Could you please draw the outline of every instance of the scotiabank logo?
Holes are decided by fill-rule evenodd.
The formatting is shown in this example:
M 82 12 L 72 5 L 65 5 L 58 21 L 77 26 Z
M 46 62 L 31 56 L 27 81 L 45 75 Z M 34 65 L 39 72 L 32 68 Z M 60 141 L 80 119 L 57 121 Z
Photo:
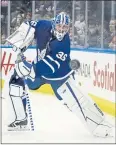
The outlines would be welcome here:
M 115 93 L 116 89 L 116 83 L 115 85 L 116 81 L 115 79 L 116 75 L 115 77 L 116 73 L 116 64 L 114 64 L 114 71 L 111 71 L 110 64 L 108 63 L 104 66 L 105 67 L 101 69 L 101 67 L 100 69 L 96 61 L 94 61 L 94 69 L 93 67 L 94 77 L 95 77 L 93 81 L 93 85 L 96 87 L 103 88 L 107 90 L 114 91 Z

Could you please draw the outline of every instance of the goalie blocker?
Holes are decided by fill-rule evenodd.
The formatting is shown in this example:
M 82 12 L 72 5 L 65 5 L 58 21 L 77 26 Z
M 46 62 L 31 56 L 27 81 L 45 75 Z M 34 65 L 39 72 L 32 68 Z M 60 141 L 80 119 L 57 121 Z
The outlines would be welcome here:
M 74 112 L 81 120 L 89 130 L 94 136 L 104 137 L 109 136 L 113 136 L 111 135 L 112 129 L 112 125 L 105 121 L 105 116 L 102 111 L 101 111 L 97 105 L 87 94 L 83 94 L 80 88 L 75 80 L 75 78 L 71 75 L 69 79 L 61 86 L 59 87 L 57 91 L 60 96 L 62 96 L 62 98 L 72 112 Z

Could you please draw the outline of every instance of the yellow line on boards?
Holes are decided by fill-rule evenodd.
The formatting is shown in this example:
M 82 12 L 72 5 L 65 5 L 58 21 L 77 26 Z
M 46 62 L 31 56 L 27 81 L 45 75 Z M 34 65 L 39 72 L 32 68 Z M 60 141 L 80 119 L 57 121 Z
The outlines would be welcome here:
M 111 115 L 116 117 L 116 103 L 111 102 L 107 100 L 101 98 L 92 94 L 89 94 L 89 96 L 93 99 L 103 112 L 105 112 Z
M 89 93 L 88 95 L 93 99 L 103 112 L 105 112 L 111 115 L 116 117 L 116 103 L 111 102 L 107 100 L 103 99 L 99 97 Z M 48 84 L 46 84 L 42 86 L 37 90 L 35 90 L 33 91 L 40 92 L 46 94 L 50 94 L 54 95 L 54 93 L 50 85 Z M 2 82 L 0 88 L 3 88 L 4 84 L 4 80 L 1 81 L 1 78 L 0 81 Z

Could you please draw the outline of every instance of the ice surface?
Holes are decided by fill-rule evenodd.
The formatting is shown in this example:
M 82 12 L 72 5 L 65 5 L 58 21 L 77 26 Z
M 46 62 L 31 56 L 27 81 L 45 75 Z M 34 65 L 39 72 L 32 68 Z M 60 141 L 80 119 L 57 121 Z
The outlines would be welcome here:
M 71 112 L 59 101 L 54 96 L 31 92 L 30 98 L 33 115 L 33 118 L 35 127 L 35 131 L 28 131 L 14 132 L 10 132 L 6 131 L 6 122 L 7 118 L 6 107 L 7 109 L 6 99 L 2 99 L 2 116 L 2 124 L 3 128 L 2 133 L 2 143 L 115 143 L 115 138 L 105 138 L 93 137 L 85 128 L 78 118 Z M 115 124 L 114 118 L 109 116 L 107 116 L 107 117 L 112 124 Z

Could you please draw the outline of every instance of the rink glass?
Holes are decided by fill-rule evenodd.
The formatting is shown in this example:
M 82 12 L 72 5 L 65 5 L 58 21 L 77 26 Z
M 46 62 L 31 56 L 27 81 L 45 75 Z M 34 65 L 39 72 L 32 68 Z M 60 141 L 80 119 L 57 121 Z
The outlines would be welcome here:
M 3 45 L 8 45 L 5 41 L 6 38 L 17 29 L 24 20 L 31 20 L 29 19 L 38 20 L 45 19 L 50 20 L 57 14 L 60 12 L 64 11 L 65 12 L 70 16 L 71 20 L 71 25 L 69 31 L 69 33 L 71 41 L 71 47 L 84 48 L 92 47 L 93 48 L 109 48 L 109 44 L 114 34 L 115 33 L 110 31 L 110 27 L 109 25 L 111 20 L 116 20 L 115 14 L 116 12 L 116 2 L 114 1 L 62 1 L 16 1 L 10 0 L 12 1 L 4 1 L 4 5 L 1 1 L 1 11 L 2 9 L 1 16 L 1 32 L 1 40 Z M 35 43 L 31 44 L 35 46 Z

